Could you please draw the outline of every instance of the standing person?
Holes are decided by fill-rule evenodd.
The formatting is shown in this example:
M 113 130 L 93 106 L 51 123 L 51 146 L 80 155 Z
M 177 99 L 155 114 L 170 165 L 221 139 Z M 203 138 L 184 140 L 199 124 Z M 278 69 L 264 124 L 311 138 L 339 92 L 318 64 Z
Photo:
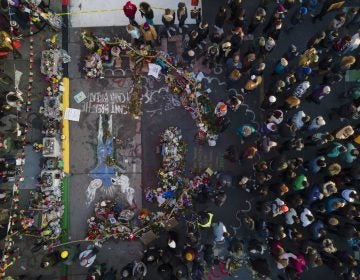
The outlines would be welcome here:
M 280 19 L 276 19 L 278 20 L 275 20 L 274 24 L 270 30 L 267 34 L 273 38 L 273 39 L 278 40 L 280 35 L 281 30 L 283 25 L 283 21 Z
M 316 103 L 316 104 L 320 104 L 321 100 L 327 95 L 331 92 L 331 90 L 330 86 L 326 85 L 322 85 L 314 90 L 313 91 L 311 95 L 309 96 L 309 100 L 310 100 Z
M 147 22 L 151 25 L 154 25 L 153 21 L 154 15 L 154 13 L 152 9 L 151 8 L 150 4 L 149 4 L 146 2 L 141 2 L 139 5 L 139 9 L 142 17 L 145 17 L 146 21 Z
M 243 88 L 240 90 L 244 93 L 249 92 L 254 90 L 261 84 L 263 80 L 261 76 L 258 76 L 252 75 L 248 81 L 245 84 L 244 88 Z
M 312 120 L 308 128 L 308 130 L 316 130 L 325 125 L 326 123 L 323 117 L 321 116 L 319 116 L 313 119 Z
M 337 142 L 333 142 L 333 146 L 326 154 L 327 157 L 332 158 L 336 158 L 347 151 L 347 148 L 343 145 L 342 144 Z M 321 152 L 321 150 L 318 151 Z
M 319 18 L 320 22 L 325 14 L 326 15 L 329 11 L 329 9 L 334 3 L 338 3 L 343 1 L 337 0 L 325 0 L 325 1 L 319 14 L 318 14 L 312 18 L 312 23 L 316 23 L 316 22 Z
M 212 224 L 212 226 L 215 242 L 224 242 L 225 240 L 225 238 L 228 234 L 227 230 L 224 224 L 220 221 L 219 221 L 216 223 Z
M 317 62 L 318 57 L 317 55 L 317 51 L 315 48 L 311 48 L 309 49 L 308 49 L 300 56 L 298 65 L 301 66 L 308 66 L 313 63 L 316 62 Z
M 138 28 L 135 26 L 131 24 L 128 24 L 126 28 L 126 29 L 128 33 L 134 41 L 136 45 L 139 42 L 141 35 L 139 28 Z
M 228 1 L 228 6 L 231 13 L 229 20 L 230 21 L 232 22 L 235 21 L 236 18 L 239 13 L 239 11 L 242 7 L 241 6 L 241 0 L 232 0 Z
M 175 11 L 171 10 L 172 9 L 167 8 L 162 16 L 162 21 L 166 30 L 169 39 L 170 38 L 172 37 L 172 35 L 170 31 L 176 32 L 176 29 L 174 28 L 175 16 Z
M 330 21 L 329 29 L 332 30 L 338 31 L 345 23 L 346 19 L 346 14 L 344 13 L 339 13 L 341 14 L 337 14 L 331 22 Z
M 241 70 L 242 66 L 242 64 L 240 60 L 240 56 L 238 54 L 234 54 L 234 55 L 226 60 L 226 73 L 228 74 L 232 72 L 235 69 Z
M 306 14 L 307 16 L 308 10 L 306 7 L 302 6 L 301 6 L 299 10 L 292 15 L 290 21 L 291 25 L 286 29 L 286 32 L 289 32 L 298 25 L 302 23 L 304 20 Z
M 128 17 L 129 21 L 129 23 L 135 26 L 139 26 L 137 22 L 135 20 L 135 15 L 137 11 L 137 7 L 130 1 L 128 1 L 123 7 L 124 14 Z
M 356 59 L 354 56 L 350 55 L 348 56 L 343 56 L 339 64 L 333 67 L 332 71 L 335 73 L 337 72 L 344 73 L 348 70 L 350 70 L 352 66 L 356 63 Z
M 289 61 L 290 61 L 298 57 L 300 53 L 299 52 L 297 47 L 293 44 L 291 44 L 288 49 L 284 54 L 283 57 L 287 59 Z
M 187 20 L 188 14 L 187 9 L 185 3 L 181 2 L 179 2 L 178 5 L 177 13 L 177 17 L 179 22 L 178 27 L 179 33 L 182 34 L 184 26 L 186 28 L 188 28 L 188 25 L 185 24 L 186 18 Z
M 190 49 L 191 50 L 185 50 L 182 55 L 183 61 L 188 65 L 191 67 L 193 67 L 193 64 L 192 64 L 195 58 L 195 53 L 194 51 Z
M 51 268 L 53 267 L 61 261 L 60 252 L 61 251 L 56 251 L 49 253 L 44 256 L 43 257 L 41 261 L 40 266 L 42 268 Z
M 284 74 L 287 70 L 288 62 L 285 58 L 281 58 L 280 60 L 275 66 L 274 70 L 273 75 L 279 75 Z
M 326 32 L 322 31 L 318 33 L 317 33 L 308 41 L 307 46 L 308 49 L 314 48 L 318 48 L 318 47 L 321 43 L 326 37 Z
M 238 51 L 239 51 L 243 41 L 244 34 L 242 30 L 242 28 L 238 27 L 240 28 L 232 29 L 232 35 L 230 39 L 231 44 L 232 51 L 231 49 L 231 54 L 233 54 Z
M 219 32 L 223 33 L 223 27 L 225 23 L 227 15 L 227 10 L 225 6 L 221 6 L 215 17 L 214 28 Z
M 227 87 L 227 91 L 228 90 L 232 88 L 235 88 L 238 83 L 240 78 L 241 78 L 241 72 L 237 69 L 233 69 L 229 74 L 226 80 Z
M 351 40 L 352 42 L 352 37 L 347 35 L 347 36 L 342 37 L 337 40 L 335 40 L 334 44 L 332 46 L 333 50 L 339 54 L 346 51 L 350 46 Z
M 355 50 L 359 47 L 360 43 L 360 28 L 351 38 L 351 40 L 349 46 L 343 53 L 346 54 Z
M 293 95 L 299 98 L 301 98 L 306 92 L 310 86 L 310 82 L 309 81 L 305 81 L 301 83 L 295 88 Z
M 241 140 L 240 140 L 242 145 L 244 143 L 244 139 L 249 137 L 252 134 L 256 132 L 256 130 L 253 126 L 249 124 L 244 124 L 246 125 L 241 125 L 236 131 L 237 135 L 239 135 Z
M 250 34 L 252 34 L 257 28 L 260 24 L 264 23 L 264 22 L 266 18 L 266 12 L 264 8 L 260 6 L 261 7 L 258 7 L 253 18 L 249 27 L 248 28 L 247 32 Z
M 253 66 L 253 62 L 254 63 L 256 59 L 256 55 L 253 51 L 250 51 L 244 56 L 243 60 L 243 64 L 242 71 L 248 73 L 249 73 Z
M 150 45 L 153 47 L 155 46 L 155 42 L 157 39 L 157 33 L 154 27 L 147 22 L 146 22 L 140 26 L 140 30 L 143 36 L 144 40 L 145 43 Z
M 271 37 L 268 37 L 265 43 L 264 50 L 265 48 L 266 53 L 269 53 L 275 48 L 276 44 L 275 40 Z
M 335 138 L 338 139 L 343 140 L 348 138 L 354 134 L 354 130 L 351 125 L 348 125 L 342 128 L 338 131 L 335 134 Z
M 333 66 L 333 57 L 330 55 L 326 55 L 318 64 L 318 73 L 321 75 L 325 74 L 331 70 Z
M 228 110 L 228 107 L 224 102 L 220 101 L 215 108 L 214 115 L 215 113 L 216 117 L 221 118 L 219 117 L 223 117 L 227 114 Z
M 343 155 L 343 159 L 346 163 L 350 164 L 354 162 L 357 158 L 359 154 L 359 150 L 355 148 L 355 147 L 352 143 L 348 143 L 346 147 L 347 149 L 347 150 Z
M 310 169 L 311 172 L 315 174 L 321 171 L 322 168 L 326 167 L 326 160 L 324 156 L 319 156 L 315 158 L 304 164 L 305 167 Z
M 215 65 L 217 59 L 220 53 L 219 45 L 215 43 L 213 43 L 207 50 L 207 52 L 205 56 L 205 58 L 202 63 L 204 65 L 208 65 L 209 69 L 213 69 Z
M 189 39 L 187 44 L 187 48 L 190 49 L 196 49 L 200 43 L 199 36 L 198 32 L 196 30 L 192 30 L 189 36 Z
M 206 21 L 202 21 L 198 26 L 197 29 L 199 36 L 200 43 L 206 44 L 206 40 L 208 36 L 209 32 L 209 26 L 207 22 Z
M 287 205 L 286 205 L 284 201 L 278 198 L 276 198 L 274 202 L 271 206 L 272 211 L 273 215 L 273 217 L 284 214 L 289 211 L 289 209 Z
M 353 23 L 357 23 L 356 22 L 359 17 L 360 9 L 358 8 L 353 7 L 349 9 L 346 14 L 346 19 L 345 28 L 349 29 L 349 28 Z

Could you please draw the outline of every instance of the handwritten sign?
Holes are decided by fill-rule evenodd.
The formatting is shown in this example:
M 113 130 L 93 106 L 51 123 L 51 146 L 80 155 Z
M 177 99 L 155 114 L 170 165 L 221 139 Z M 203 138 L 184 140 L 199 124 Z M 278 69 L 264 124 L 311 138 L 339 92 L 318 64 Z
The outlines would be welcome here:
M 77 121 L 78 122 L 80 118 L 80 116 L 81 110 L 72 108 L 66 108 L 65 114 L 64 115 L 64 119 L 73 121 Z
M 124 115 L 128 114 L 129 93 L 128 92 L 112 91 L 105 91 L 103 92 L 91 92 L 86 94 L 87 97 L 86 102 L 83 103 L 82 111 L 87 113 L 108 114 L 120 114 Z

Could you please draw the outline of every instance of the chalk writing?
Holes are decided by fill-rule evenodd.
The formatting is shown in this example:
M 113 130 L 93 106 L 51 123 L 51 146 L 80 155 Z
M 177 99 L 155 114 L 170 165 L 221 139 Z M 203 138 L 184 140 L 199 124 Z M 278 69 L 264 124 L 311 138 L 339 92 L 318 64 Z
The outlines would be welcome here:
M 110 91 L 106 91 L 104 92 L 91 92 L 87 94 L 87 100 L 83 104 L 82 111 L 87 113 L 108 114 L 120 114 L 124 115 L 128 114 L 128 103 L 130 99 L 128 92 Z

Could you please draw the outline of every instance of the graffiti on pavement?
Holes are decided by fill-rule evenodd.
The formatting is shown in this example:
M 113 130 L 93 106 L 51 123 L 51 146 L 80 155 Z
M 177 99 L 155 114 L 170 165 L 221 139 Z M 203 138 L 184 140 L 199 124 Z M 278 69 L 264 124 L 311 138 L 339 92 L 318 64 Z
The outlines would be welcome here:
M 119 91 L 113 90 L 114 91 L 93 92 L 85 93 L 87 97 L 83 104 L 82 111 L 87 113 L 108 114 L 119 114 L 124 115 L 128 114 L 128 103 L 130 99 L 128 91 L 126 92 Z
M 124 194 L 127 201 L 130 206 L 133 206 L 135 190 L 130 185 L 129 178 L 124 174 L 125 170 L 121 167 L 117 165 L 116 161 L 113 157 L 113 141 L 112 126 L 113 128 L 112 114 L 108 117 L 104 117 L 100 114 L 97 142 L 97 164 L 95 168 L 91 170 L 89 175 L 93 178 L 87 189 L 87 198 L 86 205 L 89 206 L 95 199 L 97 189 L 101 189 L 108 195 L 112 195 L 119 189 L 122 194 Z
M 176 108 L 181 106 L 181 103 L 177 96 L 176 96 L 168 91 L 170 90 L 166 87 L 162 87 L 158 89 L 152 90 L 150 90 L 147 85 L 143 86 L 143 97 L 145 108 L 149 106 L 150 105 L 155 105 L 156 103 L 156 108 L 150 108 L 145 110 L 146 113 L 150 114 L 151 117 L 157 114 L 160 115 L 164 114 L 165 112 L 170 111 Z

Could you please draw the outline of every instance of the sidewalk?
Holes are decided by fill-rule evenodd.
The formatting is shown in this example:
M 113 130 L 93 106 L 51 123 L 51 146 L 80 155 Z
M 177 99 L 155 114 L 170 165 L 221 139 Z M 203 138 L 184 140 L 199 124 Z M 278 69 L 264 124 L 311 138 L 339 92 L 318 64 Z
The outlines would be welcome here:
M 77 0 L 70 0 L 70 9 L 71 15 L 70 20 L 72 28 L 81 27 L 118 26 L 126 26 L 129 22 L 122 10 L 123 5 L 128 1 L 110 0 L 93 0 L 89 1 Z M 177 7 L 179 1 L 158 0 L 153 3 L 149 2 L 152 6 L 154 13 L 154 24 L 158 25 L 162 23 L 161 18 L 163 13 L 166 8 L 169 8 L 176 11 Z M 188 18 L 186 22 L 188 24 L 194 24 L 195 20 L 190 18 L 191 0 L 183 0 L 187 7 L 188 11 Z M 134 0 L 131 2 L 138 6 L 138 11 L 135 18 L 139 24 L 143 23 L 145 19 L 141 17 L 139 10 L 139 4 L 142 0 Z M 201 8 L 201 0 L 199 0 L 199 4 L 198 8 Z M 174 23 L 177 24 L 177 19 Z

